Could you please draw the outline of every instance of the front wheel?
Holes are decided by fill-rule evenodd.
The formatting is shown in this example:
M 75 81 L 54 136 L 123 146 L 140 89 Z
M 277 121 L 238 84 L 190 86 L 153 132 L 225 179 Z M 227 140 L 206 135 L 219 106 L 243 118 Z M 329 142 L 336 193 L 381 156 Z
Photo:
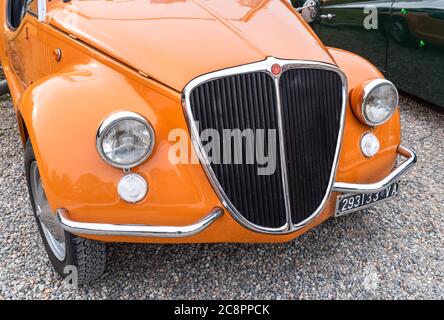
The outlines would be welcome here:
M 414 45 L 414 43 L 413 38 L 409 29 L 404 20 L 400 19 L 392 19 L 394 20 L 390 23 L 389 32 L 393 40 L 400 45 L 406 46 L 410 46 Z
M 106 264 L 106 245 L 102 242 L 87 239 L 76 236 L 64 231 L 56 220 L 55 216 L 51 209 L 45 193 L 44 187 L 41 180 L 38 166 L 30 140 L 28 139 L 25 150 L 25 168 L 28 187 L 31 202 L 39 231 L 49 258 L 54 268 L 59 275 L 64 278 L 70 276 L 73 283 L 80 285 L 90 282 L 100 277 L 104 272 Z

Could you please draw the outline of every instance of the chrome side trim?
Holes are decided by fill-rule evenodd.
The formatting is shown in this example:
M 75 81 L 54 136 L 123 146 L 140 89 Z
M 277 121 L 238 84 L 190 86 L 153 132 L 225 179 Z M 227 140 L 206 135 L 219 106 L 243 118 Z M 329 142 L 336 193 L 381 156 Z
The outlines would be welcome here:
M 291 204 L 289 187 L 288 178 L 288 174 L 286 158 L 286 153 L 284 132 L 284 128 L 282 112 L 281 92 L 279 84 L 280 76 L 278 77 L 274 76 L 274 81 L 276 93 L 277 104 L 278 108 L 277 109 L 278 127 L 279 145 L 280 155 L 282 183 L 286 212 L 286 225 L 287 231 L 291 231 L 293 225 L 292 221 L 291 210 Z M 282 74 L 283 70 L 279 73 Z
M 306 226 L 322 212 L 331 194 L 336 175 L 338 161 L 341 148 L 345 121 L 345 112 L 348 100 L 348 82 L 345 74 L 336 66 L 331 64 L 313 61 L 299 60 L 286 60 L 270 57 L 262 61 L 209 73 L 198 77 L 192 80 L 185 88 L 183 92 L 182 102 L 186 119 L 190 130 L 191 138 L 194 149 L 206 173 L 209 180 L 220 200 L 229 213 L 242 225 L 251 231 L 269 234 L 284 234 L 293 232 Z M 275 85 L 279 88 L 279 78 L 286 70 L 300 68 L 322 69 L 336 72 L 341 78 L 343 84 L 342 89 L 342 100 L 340 126 L 334 160 L 329 183 L 323 200 L 317 209 L 306 219 L 297 224 L 293 224 L 291 220 L 290 201 L 287 178 L 286 171 L 286 164 L 282 166 L 283 178 L 284 194 L 287 211 L 287 220 L 286 224 L 278 228 L 270 228 L 257 225 L 247 220 L 235 207 L 231 202 L 218 181 L 211 167 L 208 159 L 199 137 L 199 132 L 191 108 L 190 96 L 193 89 L 200 85 L 210 81 L 234 75 L 256 72 L 265 72 L 275 79 Z M 281 103 L 279 94 L 280 90 L 277 91 L 278 98 L 277 102 L 279 122 L 279 133 L 281 137 L 279 149 L 281 153 L 281 162 L 285 153 L 285 143 L 283 137 Z M 274 64 L 279 64 L 282 68 L 282 72 L 277 76 L 272 73 L 271 69 Z
M 201 220 L 191 225 L 185 226 L 161 226 L 139 225 L 126 225 L 77 222 L 70 219 L 68 211 L 65 209 L 59 209 L 56 211 L 57 219 L 65 231 L 75 234 L 84 235 L 115 236 L 142 237 L 171 238 L 181 238 L 193 236 L 205 230 L 220 217 L 223 215 L 223 209 L 219 208 L 216 208 Z
M 347 183 L 337 182 L 334 184 L 333 191 L 337 192 L 354 194 L 358 193 L 362 193 L 377 192 L 383 190 L 396 181 L 417 162 L 417 157 L 416 153 L 409 149 L 403 146 L 398 146 L 398 154 L 400 154 L 408 159 L 386 177 L 380 181 L 375 183 L 367 184 L 361 184 Z
M 38 19 L 41 23 L 42 22 L 45 20 L 47 9 L 47 0 L 38 0 Z

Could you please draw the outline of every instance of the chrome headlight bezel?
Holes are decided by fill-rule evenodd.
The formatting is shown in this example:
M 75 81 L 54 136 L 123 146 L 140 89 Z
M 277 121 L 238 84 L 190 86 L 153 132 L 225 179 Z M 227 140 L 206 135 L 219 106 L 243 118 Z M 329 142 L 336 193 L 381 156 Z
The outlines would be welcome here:
M 96 139 L 96 148 L 102 160 L 111 166 L 120 169 L 127 170 L 135 167 L 141 164 L 147 160 L 152 153 L 155 143 L 155 134 L 154 130 L 147 120 L 139 114 L 133 112 L 125 111 L 117 112 L 110 115 L 101 123 L 97 132 Z M 132 120 L 137 121 L 146 127 L 151 137 L 151 142 L 144 156 L 136 161 L 126 165 L 122 165 L 113 161 L 107 157 L 103 149 L 103 140 L 107 133 L 112 128 L 118 123 L 125 120 Z
M 362 97 L 360 103 L 359 114 L 357 115 L 360 120 L 370 126 L 376 126 L 381 125 L 385 123 L 390 120 L 394 113 L 399 103 L 399 94 L 397 89 L 394 84 L 390 81 L 385 79 L 375 79 L 366 84 L 363 89 L 362 93 Z M 371 120 L 368 116 L 366 109 L 367 102 L 373 91 L 382 86 L 388 86 L 392 88 L 396 93 L 396 100 L 393 107 L 391 108 L 390 113 L 383 121 L 377 122 Z

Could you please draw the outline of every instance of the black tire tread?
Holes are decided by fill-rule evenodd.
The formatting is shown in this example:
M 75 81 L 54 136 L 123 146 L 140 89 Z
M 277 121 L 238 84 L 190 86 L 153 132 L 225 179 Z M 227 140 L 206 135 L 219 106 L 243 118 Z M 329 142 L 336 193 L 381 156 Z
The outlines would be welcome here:
M 69 275 L 65 271 L 65 267 L 70 266 L 76 267 L 77 271 L 77 286 L 85 285 L 99 278 L 104 273 L 106 266 L 106 244 L 103 242 L 82 238 L 65 231 L 66 253 L 66 257 L 64 261 L 59 261 L 52 252 L 42 230 L 41 223 L 35 213 L 35 205 L 31 189 L 30 176 L 29 172 L 30 164 L 35 160 L 35 156 L 31 142 L 28 138 L 25 149 L 25 169 L 27 182 L 32 206 L 40 234 L 49 258 L 55 270 L 63 279 Z
M 78 285 L 86 284 L 100 277 L 104 273 L 106 265 L 106 244 L 102 242 L 92 240 L 83 238 L 73 235 L 71 235 L 71 239 L 73 247 L 73 252 L 78 274 Z

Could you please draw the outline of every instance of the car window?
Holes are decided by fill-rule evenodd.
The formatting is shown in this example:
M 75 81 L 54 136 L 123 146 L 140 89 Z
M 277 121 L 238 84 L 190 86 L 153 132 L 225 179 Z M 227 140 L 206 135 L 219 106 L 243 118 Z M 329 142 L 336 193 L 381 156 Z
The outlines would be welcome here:
M 22 20 L 25 13 L 25 5 L 24 0 L 9 0 L 8 3 L 8 18 L 9 26 L 13 29 L 14 29 L 18 28 Z

